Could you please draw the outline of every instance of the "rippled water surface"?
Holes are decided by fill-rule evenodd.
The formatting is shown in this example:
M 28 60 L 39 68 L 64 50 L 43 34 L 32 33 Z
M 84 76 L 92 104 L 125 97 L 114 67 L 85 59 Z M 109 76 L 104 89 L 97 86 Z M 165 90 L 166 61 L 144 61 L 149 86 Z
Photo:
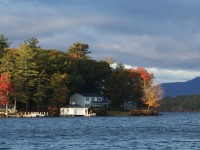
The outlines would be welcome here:
M 57 118 L 0 118 L 0 150 L 6 149 L 9 150 L 15 149 L 24 150 L 45 150 L 43 149 L 62 150 L 66 149 L 73 150 L 83 150 L 99 150 L 103 149 L 120 150 L 132 149 L 147 150 L 171 150 L 196 150 L 200 149 L 200 113 L 163 113 L 163 115 L 152 117 L 75 117 L 63 118 L 59 117 Z

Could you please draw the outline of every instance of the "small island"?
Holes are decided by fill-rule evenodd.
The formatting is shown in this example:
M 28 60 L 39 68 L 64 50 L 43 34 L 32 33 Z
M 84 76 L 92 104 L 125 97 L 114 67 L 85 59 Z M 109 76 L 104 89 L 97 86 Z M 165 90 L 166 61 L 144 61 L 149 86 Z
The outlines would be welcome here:
M 159 102 L 163 95 L 163 92 L 160 85 L 154 85 L 154 75 L 142 67 L 128 69 L 121 63 L 114 63 L 114 59 L 110 57 L 100 60 L 93 59 L 88 44 L 80 42 L 73 43 L 65 52 L 54 49 L 47 49 L 40 47 L 38 39 L 32 37 L 22 43 L 16 48 L 9 48 L 11 43 L 4 35 L 0 35 L 0 73 L 0 110 L 6 110 L 5 116 L 14 116 L 15 113 L 18 116 L 30 116 L 31 112 L 44 112 L 42 113 L 35 113 L 35 116 L 54 116 L 61 116 L 61 108 L 70 107 L 75 104 L 81 107 L 87 107 L 89 110 L 83 109 L 85 113 L 90 114 L 90 112 L 95 113 L 98 115 L 117 116 L 115 112 L 121 112 L 120 117 L 123 113 L 125 116 L 158 115 L 158 111 L 153 108 L 159 107 Z M 89 95 L 84 97 L 84 103 L 79 99 L 71 100 L 75 93 L 90 93 L 98 95 L 97 97 Z M 66 109 L 67 112 L 72 110 Z

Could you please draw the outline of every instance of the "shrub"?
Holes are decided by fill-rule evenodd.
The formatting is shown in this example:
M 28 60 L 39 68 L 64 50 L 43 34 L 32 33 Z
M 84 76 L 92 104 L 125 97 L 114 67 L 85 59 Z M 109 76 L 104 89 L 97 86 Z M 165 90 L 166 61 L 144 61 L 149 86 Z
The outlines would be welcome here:
M 156 110 L 132 110 L 130 113 L 131 116 L 154 116 L 159 115 L 159 112 Z
M 49 106 L 48 108 L 48 112 L 50 116 L 59 116 L 60 112 L 59 108 L 55 106 Z
M 92 111 L 92 113 L 96 113 L 97 116 L 106 116 L 107 114 L 107 109 L 103 108 L 96 107 L 92 107 L 91 109 L 90 107 L 90 111 Z

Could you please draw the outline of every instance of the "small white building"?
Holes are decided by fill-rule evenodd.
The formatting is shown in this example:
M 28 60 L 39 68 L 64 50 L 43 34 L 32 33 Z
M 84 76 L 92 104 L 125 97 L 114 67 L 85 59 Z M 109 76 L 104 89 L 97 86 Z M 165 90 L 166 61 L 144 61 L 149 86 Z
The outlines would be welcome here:
M 104 97 L 94 93 L 77 93 L 73 94 L 70 98 L 70 104 L 75 104 L 79 105 L 83 107 L 107 107 L 107 109 L 109 104 L 107 101 L 106 102 Z
M 88 111 L 88 107 L 84 107 L 77 105 L 71 105 L 64 107 L 60 108 L 60 116 L 88 116 L 89 112 Z

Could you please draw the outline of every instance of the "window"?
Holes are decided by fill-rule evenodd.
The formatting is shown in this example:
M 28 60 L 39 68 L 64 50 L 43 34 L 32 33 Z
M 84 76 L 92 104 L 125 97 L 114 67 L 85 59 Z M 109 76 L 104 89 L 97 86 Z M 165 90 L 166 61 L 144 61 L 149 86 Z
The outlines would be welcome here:
M 93 97 L 92 96 L 91 101 L 95 101 L 95 98 Z
M 99 97 L 98 96 L 97 101 L 101 101 L 103 100 Z
M 86 101 L 89 101 L 89 97 L 86 97 Z

